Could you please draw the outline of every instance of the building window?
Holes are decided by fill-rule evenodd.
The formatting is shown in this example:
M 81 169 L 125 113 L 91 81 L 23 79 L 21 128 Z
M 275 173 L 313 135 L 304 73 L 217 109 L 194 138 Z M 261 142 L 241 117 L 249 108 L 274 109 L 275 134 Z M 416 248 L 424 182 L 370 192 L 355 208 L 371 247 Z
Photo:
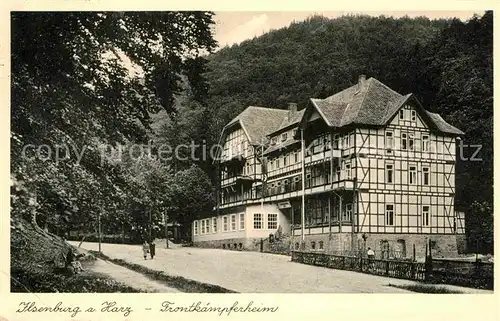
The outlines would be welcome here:
M 277 227 L 278 221 L 278 215 L 273 213 L 269 213 L 267 219 L 267 228 L 271 230 L 276 230 L 278 226 Z
M 417 177 L 416 166 L 410 166 L 409 169 L 409 184 L 417 184 Z
M 286 167 L 287 166 L 288 154 L 285 154 L 283 160 L 283 166 Z
M 206 232 L 207 234 L 210 233 L 210 219 L 206 219 L 206 223 L 205 224 L 206 228 Z
M 256 229 L 262 229 L 263 225 L 263 214 L 258 213 L 254 213 L 253 216 L 253 228 Z
M 414 149 L 414 134 L 409 134 L 408 145 L 409 146 L 409 150 L 413 151 Z
M 324 242 L 323 241 L 319 241 L 319 248 L 320 250 L 324 249 Z
M 198 221 L 194 221 L 194 235 L 198 235 Z
M 277 184 L 277 192 L 278 194 L 283 193 L 284 193 L 284 184 L 283 186 L 282 181 L 278 181 Z
M 342 221 L 351 221 L 352 215 L 352 204 L 350 203 L 345 205 L 345 210 L 342 214 Z
M 283 141 L 286 141 L 287 139 L 287 133 L 283 133 L 281 136 L 281 140 Z
M 226 232 L 228 231 L 228 218 L 229 217 L 225 216 L 223 218 L 223 231 Z
M 386 205 L 386 225 L 390 226 L 394 225 L 394 205 Z
M 212 232 L 215 233 L 217 232 L 217 219 L 216 217 L 212 219 Z
M 343 137 L 343 149 L 346 149 L 350 147 L 350 145 L 349 134 L 345 134 Z
M 231 215 L 231 231 L 235 231 L 236 229 L 236 214 L 232 214 L 234 215 Z
M 239 216 L 239 228 L 240 230 L 244 230 L 245 228 L 245 213 L 240 213 Z
M 401 149 L 403 150 L 407 150 L 407 143 L 408 143 L 407 139 L 407 135 L 406 133 L 402 133 L 401 136 Z
M 429 136 L 427 135 L 423 135 L 422 138 L 422 151 L 426 152 L 429 151 Z
M 275 137 L 274 136 L 271 140 L 271 145 L 276 145 L 277 141 L 277 138 Z
M 201 220 L 201 233 L 202 235 L 205 234 L 205 220 Z
M 295 250 L 299 250 L 299 244 L 297 241 L 295 244 Z
M 399 118 L 400 120 L 404 120 L 405 113 L 404 109 L 400 109 L 399 114 Z
M 426 186 L 430 185 L 430 168 L 428 167 L 423 167 L 422 170 L 422 176 L 423 185 L 427 185 Z
M 411 121 L 414 121 L 412 122 L 416 121 L 416 112 L 415 110 L 411 110 Z
M 332 146 L 333 144 L 333 149 L 338 149 L 339 147 L 339 135 L 337 134 L 336 133 L 333 137 L 333 141 L 332 144 L 333 142 Z
M 391 150 L 395 147 L 394 146 L 393 132 L 388 132 L 390 131 L 386 132 L 386 142 L 385 140 L 386 149 L 390 151 Z
M 430 215 L 429 206 L 423 206 L 422 209 L 422 225 L 425 226 L 429 226 L 430 220 Z
M 394 165 L 392 164 L 386 164 L 386 183 L 393 183 L 393 177 Z
M 299 162 L 299 152 L 296 152 L 294 153 L 295 163 L 297 163 Z
M 314 250 L 316 246 L 316 242 L 314 241 L 312 241 L 311 244 L 311 249 Z
M 298 129 L 293 129 L 293 137 L 295 137 L 297 135 Z
M 280 165 L 280 157 L 276 158 L 276 169 L 279 169 Z
M 352 178 L 351 168 L 351 164 L 346 162 L 344 166 L 345 167 L 345 171 L 346 179 L 349 180 Z

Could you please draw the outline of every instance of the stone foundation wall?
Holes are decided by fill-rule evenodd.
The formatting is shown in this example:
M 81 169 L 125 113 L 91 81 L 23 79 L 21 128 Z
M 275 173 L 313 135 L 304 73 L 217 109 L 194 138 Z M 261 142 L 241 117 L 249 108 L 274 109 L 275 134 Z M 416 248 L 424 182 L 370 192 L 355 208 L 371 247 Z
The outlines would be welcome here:
M 194 242 L 193 245 L 195 247 L 206 248 L 214 248 L 236 250 L 257 251 L 261 251 L 261 239 L 262 241 L 262 250 L 267 253 L 288 254 L 290 253 L 290 237 L 285 235 L 284 235 L 279 241 L 270 242 L 268 238 L 236 238 L 220 240 L 204 241 Z
M 442 234 L 370 234 L 366 233 L 367 238 L 365 246 L 361 233 L 354 234 L 355 239 L 354 244 L 351 243 L 352 233 L 336 233 L 330 234 L 325 233 L 323 234 L 317 234 L 305 235 L 305 251 L 315 251 L 336 254 L 346 253 L 354 251 L 365 251 L 369 247 L 375 251 L 377 257 L 384 257 L 388 258 L 401 257 L 411 258 L 413 255 L 413 247 L 415 244 L 415 252 L 417 260 L 425 258 L 425 252 L 426 246 L 430 239 L 432 246 L 432 254 L 434 258 L 447 257 L 455 257 L 458 255 L 457 242 L 457 235 L 452 234 L 448 235 Z M 301 236 L 294 236 L 292 243 L 294 250 L 301 249 Z
M 193 245 L 194 247 L 209 248 L 213 248 L 237 250 L 260 251 L 260 238 L 232 238 L 230 239 L 218 240 L 204 241 L 194 242 Z
M 457 234 L 456 237 L 457 242 L 457 246 L 458 254 L 463 254 L 467 253 L 467 242 L 466 235 L 464 234 Z

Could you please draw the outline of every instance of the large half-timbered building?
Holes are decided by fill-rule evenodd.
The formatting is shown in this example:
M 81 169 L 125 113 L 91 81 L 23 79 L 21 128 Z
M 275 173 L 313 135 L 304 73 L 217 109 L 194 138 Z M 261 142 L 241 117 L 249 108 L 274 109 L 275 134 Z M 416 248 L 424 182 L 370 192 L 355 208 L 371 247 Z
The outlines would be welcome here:
M 427 111 L 412 94 L 401 95 L 375 79 L 360 76 L 357 84 L 325 99 L 310 99 L 309 104 L 300 110 L 293 104 L 286 110 L 250 106 L 224 127 L 220 140 L 221 149 L 218 161 L 220 180 L 218 204 L 213 216 L 193 222 L 193 243 L 198 246 L 255 249 L 259 241 L 279 229 L 290 242 L 292 249 L 299 250 L 344 253 L 363 251 L 369 246 L 381 257 L 411 257 L 414 246 L 418 256 L 423 255 L 426 244 L 431 244 L 434 254 L 448 256 L 457 254 L 457 246 L 464 237 L 464 214 L 454 209 L 456 140 L 464 133 L 447 123 L 439 115 Z

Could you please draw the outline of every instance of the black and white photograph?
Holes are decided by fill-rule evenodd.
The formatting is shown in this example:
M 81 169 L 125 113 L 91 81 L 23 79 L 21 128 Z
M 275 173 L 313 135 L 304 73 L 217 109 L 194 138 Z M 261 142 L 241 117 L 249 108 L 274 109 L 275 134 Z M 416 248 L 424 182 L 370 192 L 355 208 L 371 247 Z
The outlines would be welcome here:
M 494 294 L 493 153 L 493 11 L 467 11 L 10 11 L 10 293 L 169 293 L 173 301 L 176 293 L 247 294 L 253 293 Z M 270 305 L 238 299 L 231 311 L 275 312 Z M 202 309 L 197 305 L 185 308 L 165 300 L 162 309 L 172 312 Z M 15 307 L 26 312 L 41 311 L 37 302 Z M 106 310 L 125 312 L 109 303 Z

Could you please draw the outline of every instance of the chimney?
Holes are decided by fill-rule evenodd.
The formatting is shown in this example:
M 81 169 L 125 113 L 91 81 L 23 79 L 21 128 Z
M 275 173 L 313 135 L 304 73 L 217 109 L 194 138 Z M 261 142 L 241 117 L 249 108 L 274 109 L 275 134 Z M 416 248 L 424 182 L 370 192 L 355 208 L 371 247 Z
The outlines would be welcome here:
M 297 112 L 297 104 L 295 103 L 289 103 L 288 106 L 288 120 L 290 121 L 295 113 Z
M 356 93 L 359 93 L 363 88 L 365 84 L 366 80 L 366 76 L 362 74 L 362 75 L 359 76 L 358 81 Z

